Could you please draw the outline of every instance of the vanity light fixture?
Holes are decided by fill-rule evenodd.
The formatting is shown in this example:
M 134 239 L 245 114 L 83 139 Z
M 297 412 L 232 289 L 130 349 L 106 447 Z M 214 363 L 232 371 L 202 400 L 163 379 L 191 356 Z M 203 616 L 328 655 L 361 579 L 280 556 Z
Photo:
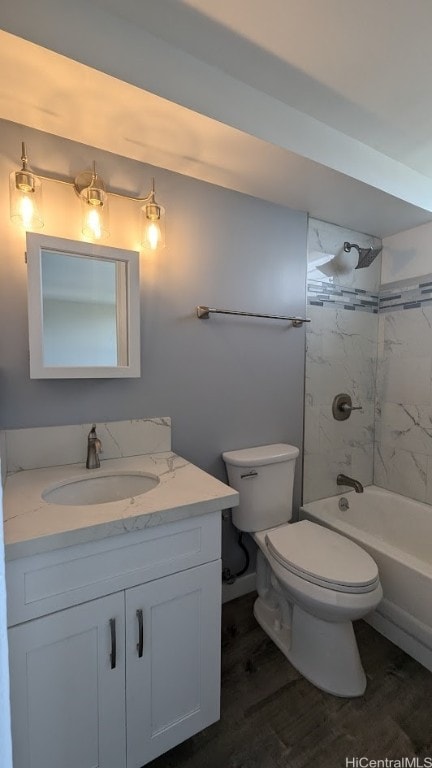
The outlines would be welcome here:
M 40 229 L 44 226 L 42 207 L 42 186 L 40 178 L 34 174 L 28 165 L 28 160 L 25 142 L 22 142 L 22 150 L 21 159 L 22 165 L 21 169 L 10 174 L 10 216 L 12 221 L 22 226 L 27 230 Z
M 140 242 L 144 250 L 150 252 L 154 252 L 165 247 L 165 209 L 156 202 L 155 195 L 155 181 L 152 177 L 152 187 L 150 193 L 143 202 L 140 215 L 141 221 L 141 233 Z
M 74 184 L 74 188 L 81 201 L 82 223 L 82 232 L 86 238 L 97 241 L 108 237 L 109 233 L 109 221 L 108 198 L 104 181 L 96 171 L 96 164 L 93 160 L 93 167 L 91 172 L 85 171 L 81 172 L 76 178 Z
M 25 143 L 22 142 L 22 168 L 10 174 L 10 210 L 11 220 L 29 231 L 43 227 L 42 202 L 42 180 L 54 181 L 72 186 L 80 199 L 82 212 L 82 232 L 85 237 L 93 241 L 104 240 L 109 234 L 109 210 L 108 199 L 109 195 L 120 197 L 140 203 L 140 242 L 143 250 L 154 253 L 165 247 L 165 210 L 155 199 L 155 183 L 153 178 L 150 192 L 144 197 L 137 197 L 107 190 L 104 181 L 97 171 L 95 161 L 91 171 L 86 170 L 79 173 L 74 180 L 64 180 L 45 175 L 36 176 L 29 168 Z

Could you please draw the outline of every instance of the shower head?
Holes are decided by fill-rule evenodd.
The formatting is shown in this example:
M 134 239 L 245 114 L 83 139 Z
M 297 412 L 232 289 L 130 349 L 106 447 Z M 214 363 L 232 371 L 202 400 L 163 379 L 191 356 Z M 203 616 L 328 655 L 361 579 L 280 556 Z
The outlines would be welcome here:
M 359 255 L 358 262 L 355 269 L 360 269 L 369 267 L 378 255 L 381 253 L 382 247 L 372 248 L 374 247 L 362 248 L 358 244 L 350 243 L 346 241 L 344 244 L 344 252 L 349 253 L 352 248 L 356 249 Z

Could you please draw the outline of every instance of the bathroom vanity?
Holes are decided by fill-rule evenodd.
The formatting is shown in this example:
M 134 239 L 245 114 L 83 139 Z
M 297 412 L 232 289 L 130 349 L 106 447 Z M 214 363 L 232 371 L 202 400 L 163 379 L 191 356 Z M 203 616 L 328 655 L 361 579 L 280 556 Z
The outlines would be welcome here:
M 169 451 L 107 460 L 99 470 L 86 471 L 81 463 L 23 471 L 8 476 L 5 489 L 5 530 L 14 768 L 138 768 L 218 719 L 220 690 L 221 536 L 221 509 L 237 504 L 236 492 Z M 90 475 L 105 477 L 123 474 L 150 475 L 159 481 L 148 491 L 134 497 L 100 503 L 74 505 L 43 500 L 50 491 Z

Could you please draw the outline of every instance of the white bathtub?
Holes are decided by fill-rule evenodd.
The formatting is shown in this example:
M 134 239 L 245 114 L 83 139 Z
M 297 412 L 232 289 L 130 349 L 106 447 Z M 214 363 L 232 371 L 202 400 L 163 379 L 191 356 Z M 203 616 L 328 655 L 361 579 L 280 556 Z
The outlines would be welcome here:
M 353 491 L 307 504 L 301 509 L 300 516 L 333 529 L 355 541 L 371 554 L 377 563 L 384 594 L 384 598 L 377 610 L 367 617 L 367 621 L 380 632 L 432 671 L 432 507 L 409 499 L 374 486 L 368 486 L 361 495 Z M 345 511 L 340 510 L 338 504 L 342 496 L 349 500 L 349 509 Z

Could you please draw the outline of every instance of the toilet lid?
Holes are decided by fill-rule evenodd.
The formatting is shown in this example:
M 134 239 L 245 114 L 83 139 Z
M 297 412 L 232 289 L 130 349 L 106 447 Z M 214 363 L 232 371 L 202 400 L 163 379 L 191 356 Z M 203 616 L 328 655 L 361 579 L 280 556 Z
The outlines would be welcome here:
M 368 587 L 378 580 L 378 567 L 370 555 L 353 542 L 341 535 L 317 524 L 307 521 L 296 522 L 266 531 L 266 542 L 270 553 L 283 567 L 299 572 L 304 578 L 330 585 L 336 585 L 349 588 Z

